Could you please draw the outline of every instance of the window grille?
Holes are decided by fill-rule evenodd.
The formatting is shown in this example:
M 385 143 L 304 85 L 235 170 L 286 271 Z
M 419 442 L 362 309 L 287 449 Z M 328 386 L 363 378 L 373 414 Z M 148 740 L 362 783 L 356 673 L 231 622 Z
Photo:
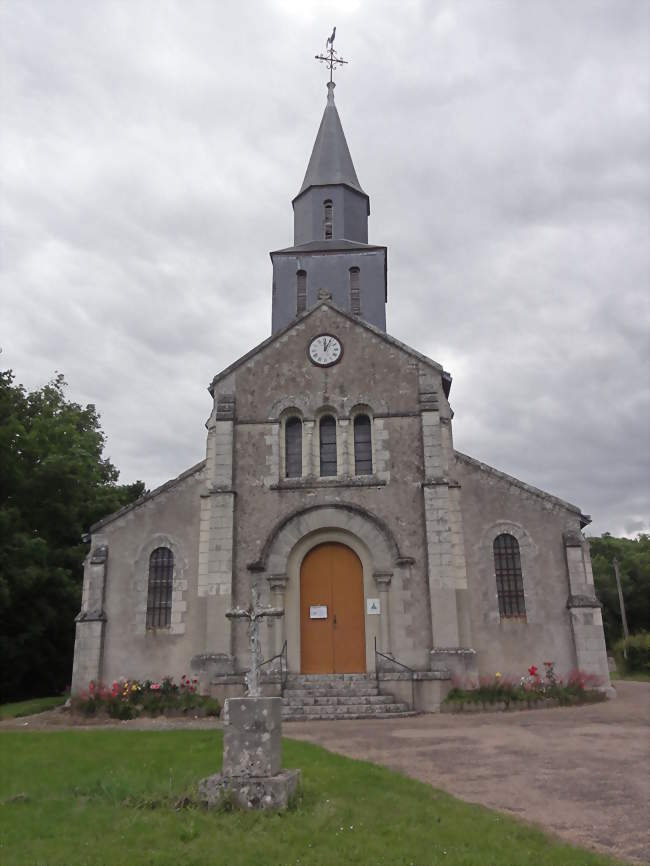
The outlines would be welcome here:
M 361 311 L 360 298 L 360 270 L 357 266 L 349 269 L 350 306 L 351 312 L 355 315 L 359 315 Z
M 366 415 L 357 415 L 354 420 L 354 442 L 355 474 L 360 475 L 372 474 L 372 456 L 371 425 L 370 418 Z
M 324 203 L 324 235 L 325 239 L 331 239 L 333 235 L 332 227 L 333 225 L 333 206 L 331 200 L 326 200 Z
M 494 540 L 493 547 L 496 579 L 500 617 L 505 618 L 516 618 L 525 619 L 526 614 L 519 544 L 516 538 L 508 533 L 502 533 Z
M 297 315 L 305 311 L 307 307 L 307 296 L 306 271 L 300 269 L 297 273 Z
M 325 416 L 321 419 L 319 428 L 320 436 L 320 476 L 337 476 L 337 470 L 336 420 L 331 416 Z
M 285 475 L 287 478 L 302 477 L 302 422 L 300 418 L 296 417 L 291 417 L 286 420 L 285 427 Z
M 172 590 L 174 564 L 174 558 L 173 553 L 169 548 L 159 547 L 152 551 L 149 562 L 148 595 L 147 604 L 147 629 L 167 627 L 171 624 Z

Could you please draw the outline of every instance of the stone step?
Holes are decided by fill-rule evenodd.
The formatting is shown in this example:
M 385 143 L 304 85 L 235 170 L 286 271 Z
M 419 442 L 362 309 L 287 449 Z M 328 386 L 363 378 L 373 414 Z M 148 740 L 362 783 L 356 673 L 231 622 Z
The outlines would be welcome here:
M 282 707 L 283 718 L 301 718 L 307 715 L 318 716 L 324 718 L 335 718 L 349 714 L 358 715 L 365 715 L 371 717 L 388 713 L 398 713 L 409 712 L 409 706 L 404 703 L 393 702 L 375 705 L 369 704 L 327 705 L 317 707 L 291 706 Z
M 369 696 L 378 695 L 379 691 L 376 686 L 358 686 L 346 688 L 315 688 L 311 689 L 297 688 L 292 688 L 288 686 L 285 689 L 285 695 L 299 698 L 314 697 L 331 697 L 351 695 L 365 695 Z
M 355 692 L 354 694 L 339 695 L 331 696 L 297 696 L 290 693 L 285 693 L 284 701 L 286 706 L 316 706 L 362 704 L 367 705 L 377 705 L 393 703 L 395 699 L 389 695 L 360 695 Z
M 335 715 L 325 715 L 317 713 L 312 713 L 299 715 L 287 714 L 283 714 L 282 719 L 289 722 L 326 721 L 353 720 L 359 720 L 376 719 L 380 720 L 411 717 L 416 715 L 415 711 L 408 710 L 401 712 L 389 712 L 380 714 L 363 712 L 356 713 L 352 712 L 347 712 Z
M 288 673 L 286 678 L 289 683 L 312 683 L 316 682 L 327 683 L 374 682 L 377 680 L 374 674 L 304 674 Z

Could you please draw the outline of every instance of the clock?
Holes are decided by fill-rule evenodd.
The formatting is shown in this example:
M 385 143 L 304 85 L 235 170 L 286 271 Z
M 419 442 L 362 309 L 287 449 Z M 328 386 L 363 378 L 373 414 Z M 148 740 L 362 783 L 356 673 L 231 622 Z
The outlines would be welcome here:
M 333 365 L 340 360 L 343 350 L 341 343 L 335 336 L 328 334 L 321 334 L 313 339 L 309 345 L 308 353 L 310 359 L 314 364 L 324 367 Z

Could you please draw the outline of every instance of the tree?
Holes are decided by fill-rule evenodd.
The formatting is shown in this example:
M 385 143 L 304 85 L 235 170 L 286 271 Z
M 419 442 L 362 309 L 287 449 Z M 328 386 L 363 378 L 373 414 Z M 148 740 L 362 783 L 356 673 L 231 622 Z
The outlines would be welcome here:
M 118 486 L 119 471 L 103 455 L 105 440 L 94 404 L 83 407 L 66 399 L 64 378 L 61 373 L 41 388 L 30 393 L 21 385 L 15 385 L 13 371 L 0 371 L 0 701 L 62 692 L 70 679 L 74 638 L 74 618 L 80 607 L 84 557 L 88 548 L 81 538 L 93 522 L 138 498 L 145 491 L 143 482 Z
M 607 644 L 610 648 L 622 635 L 622 629 L 620 609 L 613 564 L 614 556 L 618 559 L 622 587 L 630 634 L 645 630 L 650 630 L 650 536 L 641 533 L 636 539 L 616 538 L 605 532 L 602 536 L 589 538 L 595 585 L 598 597 L 603 605 L 603 620 Z

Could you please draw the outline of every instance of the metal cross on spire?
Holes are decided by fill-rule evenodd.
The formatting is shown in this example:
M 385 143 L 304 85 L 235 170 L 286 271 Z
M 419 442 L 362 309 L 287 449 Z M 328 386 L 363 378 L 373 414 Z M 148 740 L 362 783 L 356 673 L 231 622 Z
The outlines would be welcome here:
M 331 36 L 327 39 L 325 53 L 323 54 L 315 55 L 315 59 L 326 64 L 330 71 L 330 76 L 329 81 L 333 84 L 333 72 L 337 65 L 345 65 L 349 62 L 338 56 L 334 48 L 334 43 L 336 32 L 336 27 L 334 27 Z

